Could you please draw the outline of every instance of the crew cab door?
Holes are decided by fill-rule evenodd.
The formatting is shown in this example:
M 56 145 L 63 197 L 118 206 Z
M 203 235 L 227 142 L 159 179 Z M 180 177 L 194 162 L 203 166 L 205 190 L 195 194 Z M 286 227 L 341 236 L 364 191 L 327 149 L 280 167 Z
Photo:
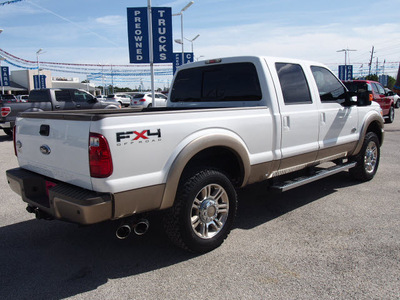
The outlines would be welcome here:
M 275 68 L 279 78 L 274 78 L 280 82 L 275 85 L 278 93 L 278 100 L 281 117 L 282 134 L 281 135 L 281 150 L 282 158 L 279 169 L 281 170 L 294 167 L 299 167 L 315 160 L 317 156 L 319 146 L 318 143 L 318 134 L 319 114 L 317 104 L 313 102 L 308 83 L 303 68 L 300 64 L 281 62 L 276 62 L 272 68 Z
M 317 159 L 331 158 L 344 156 L 344 154 L 354 149 L 355 144 L 358 139 L 359 130 L 358 127 L 358 107 L 354 105 L 352 106 L 345 102 L 346 90 L 342 83 L 327 69 L 321 66 L 311 66 L 311 70 L 315 81 L 318 94 L 315 96 L 320 99 L 319 108 L 320 113 L 319 132 L 319 151 Z

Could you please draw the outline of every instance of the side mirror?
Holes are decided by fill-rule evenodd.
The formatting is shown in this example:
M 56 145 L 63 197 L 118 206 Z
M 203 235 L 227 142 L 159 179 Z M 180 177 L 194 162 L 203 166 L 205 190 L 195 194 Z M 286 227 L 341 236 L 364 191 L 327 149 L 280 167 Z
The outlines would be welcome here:
M 361 91 L 357 92 L 357 105 L 360 106 L 367 106 L 371 105 L 370 94 L 370 92 L 368 91 Z
M 356 96 L 358 95 L 354 92 L 350 92 L 349 91 L 345 92 L 345 102 L 342 104 L 345 106 L 353 106 L 358 105 L 358 102 Z

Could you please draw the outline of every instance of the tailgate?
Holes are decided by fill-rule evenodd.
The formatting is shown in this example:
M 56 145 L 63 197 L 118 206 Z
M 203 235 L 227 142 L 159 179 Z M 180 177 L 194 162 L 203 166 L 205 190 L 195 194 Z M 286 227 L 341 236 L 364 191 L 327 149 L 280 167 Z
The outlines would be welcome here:
M 18 160 L 20 167 L 43 175 L 52 178 L 88 189 L 92 189 L 89 165 L 88 150 L 90 124 L 90 120 L 43 119 L 39 118 L 17 118 L 16 140 Z

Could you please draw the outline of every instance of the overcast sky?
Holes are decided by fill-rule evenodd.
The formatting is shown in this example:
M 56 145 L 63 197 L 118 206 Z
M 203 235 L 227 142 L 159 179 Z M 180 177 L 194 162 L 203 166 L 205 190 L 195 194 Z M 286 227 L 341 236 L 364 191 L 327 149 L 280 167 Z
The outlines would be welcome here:
M 345 53 L 336 51 L 343 49 L 358 50 L 349 53 L 350 63 L 358 63 L 357 68 L 369 62 L 371 48 L 375 45 L 374 69 L 377 57 L 380 65 L 386 60 L 386 72 L 395 77 L 400 59 L 400 17 L 398 13 L 400 0 L 339 0 L 331 1 L 311 0 L 307 1 L 291 0 L 195 0 L 193 5 L 184 12 L 184 37 L 191 39 L 200 34 L 199 38 L 193 43 L 195 56 L 204 59 L 237 55 L 258 55 L 292 57 L 323 62 L 336 71 L 338 64 L 344 64 Z M 4 29 L 0 36 L 0 48 L 23 59 L 35 61 L 37 49 L 42 48 L 46 52 L 39 57 L 42 61 L 70 63 L 117 64 L 129 64 L 126 7 L 147 7 L 147 0 L 122 0 L 110 1 L 88 0 L 25 0 L 0 6 L 0 29 Z M 172 7 L 173 14 L 178 12 L 190 1 L 184 0 L 172 1 L 155 0 L 151 1 L 153 7 Z M 174 38 L 180 38 L 180 17 L 173 17 L 173 30 Z M 190 42 L 185 42 L 185 50 L 190 51 Z M 180 45 L 174 44 L 175 52 L 181 51 Z

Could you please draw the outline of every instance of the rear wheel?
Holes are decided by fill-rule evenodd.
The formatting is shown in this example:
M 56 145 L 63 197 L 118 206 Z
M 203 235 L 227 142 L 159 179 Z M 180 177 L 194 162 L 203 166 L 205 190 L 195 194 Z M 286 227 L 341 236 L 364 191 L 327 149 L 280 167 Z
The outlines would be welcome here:
M 165 225 L 166 233 L 172 242 L 176 245 L 186 250 L 194 252 L 202 253 L 210 251 L 220 246 L 228 235 L 232 227 L 236 213 L 237 205 L 237 197 L 235 189 L 229 179 L 221 172 L 214 170 L 203 170 L 196 173 L 181 183 L 178 189 L 174 205 L 166 214 L 165 219 Z
M 388 114 L 386 119 L 385 120 L 386 123 L 393 123 L 395 115 L 395 111 L 393 106 L 391 106 L 389 112 L 389 114 Z
M 377 171 L 380 159 L 380 146 L 378 138 L 374 132 L 368 132 L 365 137 L 362 148 L 359 154 L 352 159 L 357 163 L 355 167 L 349 170 L 351 176 L 358 180 L 364 181 L 368 181 L 372 179 L 375 175 Z

